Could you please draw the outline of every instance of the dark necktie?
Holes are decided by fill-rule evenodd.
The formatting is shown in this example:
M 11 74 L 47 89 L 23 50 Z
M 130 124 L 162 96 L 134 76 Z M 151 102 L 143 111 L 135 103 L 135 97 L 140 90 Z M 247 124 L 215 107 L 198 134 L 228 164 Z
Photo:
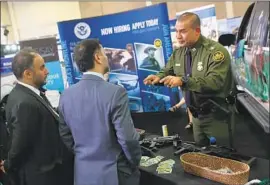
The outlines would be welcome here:
M 40 95 L 45 102 L 52 108 L 52 106 L 50 102 L 47 98 L 44 92 L 40 92 Z
M 187 49 L 185 56 L 185 75 L 187 78 L 191 76 L 192 74 L 192 66 L 191 68 L 192 61 L 192 57 L 190 49 Z M 185 93 L 185 101 L 187 106 L 189 107 L 191 102 L 191 98 L 190 100 L 191 96 L 190 98 L 191 94 L 190 91 L 187 90 Z
M 42 98 L 47 104 L 55 114 L 59 116 L 58 114 L 59 114 L 57 110 L 58 109 L 56 109 L 52 106 L 50 102 L 47 98 L 45 94 L 45 92 L 41 91 L 40 90 L 40 95 Z

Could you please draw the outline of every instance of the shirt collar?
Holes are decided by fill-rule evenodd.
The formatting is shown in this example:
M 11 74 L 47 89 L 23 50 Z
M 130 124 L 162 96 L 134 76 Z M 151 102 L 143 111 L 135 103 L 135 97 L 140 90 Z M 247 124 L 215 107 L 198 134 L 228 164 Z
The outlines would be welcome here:
M 191 52 L 196 52 L 198 48 L 200 48 L 203 42 L 203 37 L 201 34 L 199 38 L 197 41 L 190 49 Z M 185 49 L 188 50 L 188 48 Z
M 40 95 L 40 91 L 36 88 L 28 84 L 18 81 L 17 83 L 24 86 L 28 88 L 38 95 L 39 97 Z
M 99 77 L 103 79 L 104 80 L 105 80 L 103 75 L 100 73 L 89 71 L 82 73 L 85 75 L 89 74 L 87 75 L 91 74 L 89 75 L 94 75 Z

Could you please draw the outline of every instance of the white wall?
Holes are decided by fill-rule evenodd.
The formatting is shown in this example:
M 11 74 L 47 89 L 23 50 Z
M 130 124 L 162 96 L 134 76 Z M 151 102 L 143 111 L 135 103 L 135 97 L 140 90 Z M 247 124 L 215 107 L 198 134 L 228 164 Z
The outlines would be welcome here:
M 16 24 L 17 31 L 19 40 L 24 40 L 29 39 L 35 37 L 40 37 L 45 36 L 54 35 L 58 33 L 57 22 L 67 20 L 76 19 L 80 19 L 81 17 L 79 2 L 16 2 L 9 2 L 9 7 L 10 13 L 12 13 L 14 17 L 12 24 Z
M 8 8 L 8 6 L 7 2 L 5 2 L 1 1 L 1 40 L 1 44 L 13 44 L 15 42 L 13 29 Z M 9 33 L 8 37 L 4 36 L 3 34 L 4 28 L 2 26 L 8 26 L 6 27 L 9 31 Z

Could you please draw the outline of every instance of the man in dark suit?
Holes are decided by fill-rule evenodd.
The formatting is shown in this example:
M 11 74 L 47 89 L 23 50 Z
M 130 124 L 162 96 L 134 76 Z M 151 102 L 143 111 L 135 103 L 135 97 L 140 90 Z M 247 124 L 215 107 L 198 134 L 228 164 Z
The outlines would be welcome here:
M 58 127 L 59 116 L 58 115 L 51 106 L 47 98 L 39 90 L 46 82 L 46 78 L 48 74 L 43 58 L 33 50 L 21 50 L 14 58 L 12 65 L 12 70 L 18 81 L 15 87 L 9 95 L 6 107 L 6 117 L 11 139 L 7 159 L 1 162 L 1 168 L 10 178 L 11 183 L 15 185 L 72 185 L 73 181 L 72 176 L 73 172 L 72 167 L 72 155 L 68 153 L 67 149 L 62 142 L 59 134 Z
M 75 185 L 139 185 L 140 175 L 138 167 L 141 156 L 141 151 L 139 143 L 139 135 L 135 129 L 133 123 L 130 113 L 127 94 L 125 88 L 110 83 L 104 80 L 104 76 L 109 70 L 108 60 L 103 48 L 98 41 L 92 39 L 82 41 L 75 49 L 75 60 L 79 67 L 80 71 L 84 73 L 81 81 L 65 90 L 61 95 L 59 107 L 60 119 L 60 133 L 65 143 L 75 154 Z

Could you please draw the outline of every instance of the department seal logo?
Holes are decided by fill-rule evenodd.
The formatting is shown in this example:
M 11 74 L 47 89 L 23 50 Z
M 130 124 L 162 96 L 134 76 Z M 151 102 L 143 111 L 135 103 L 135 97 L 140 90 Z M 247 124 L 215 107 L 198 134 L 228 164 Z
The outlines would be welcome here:
M 76 24 L 74 28 L 74 34 L 75 34 L 77 38 L 81 39 L 85 39 L 89 37 L 91 33 L 91 29 L 89 25 L 88 24 L 84 22 L 79 22 L 81 23 Z
M 220 51 L 216 51 L 213 56 L 213 60 L 214 62 L 218 62 L 223 61 L 225 57 L 224 54 Z
M 154 44 L 156 48 L 158 48 L 162 46 L 162 41 L 159 39 L 155 39 Z

